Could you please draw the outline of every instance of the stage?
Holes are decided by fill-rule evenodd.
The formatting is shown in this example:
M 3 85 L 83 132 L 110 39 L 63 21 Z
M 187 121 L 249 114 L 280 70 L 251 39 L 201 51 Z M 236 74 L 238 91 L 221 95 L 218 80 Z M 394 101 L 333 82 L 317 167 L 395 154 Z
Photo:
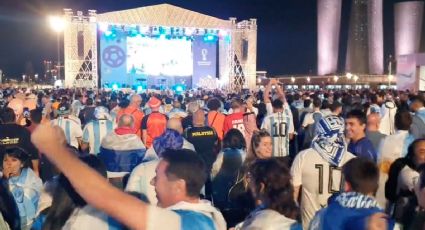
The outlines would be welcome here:
M 65 9 L 65 17 L 69 27 L 64 33 L 65 67 L 65 87 L 122 88 L 141 88 L 169 89 L 176 87 L 191 89 L 201 88 L 205 89 L 224 88 L 238 90 L 255 87 L 256 81 L 256 63 L 257 25 L 255 19 L 246 20 L 237 22 L 235 17 L 225 20 L 209 16 L 168 4 L 162 4 L 132 9 L 98 14 L 93 10 L 89 10 L 88 15 L 84 15 L 80 10 L 75 14 L 69 9 Z

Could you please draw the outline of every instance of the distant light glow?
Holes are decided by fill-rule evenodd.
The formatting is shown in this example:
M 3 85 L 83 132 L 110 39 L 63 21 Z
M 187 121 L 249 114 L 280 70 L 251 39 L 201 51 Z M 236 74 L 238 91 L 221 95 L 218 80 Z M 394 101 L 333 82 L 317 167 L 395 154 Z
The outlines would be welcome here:
M 142 92 L 143 90 L 143 86 L 139 85 L 138 87 L 137 85 L 137 92 Z
M 116 83 L 112 85 L 112 89 L 115 91 L 118 90 L 119 86 L 118 88 L 118 83 L 117 85 Z
M 99 30 L 102 32 L 106 32 L 108 29 L 108 24 L 104 22 L 99 22 L 98 25 Z
M 57 16 L 50 16 L 49 18 L 49 22 L 52 29 L 56 32 L 62 32 L 64 30 L 65 26 L 65 21 L 63 17 Z

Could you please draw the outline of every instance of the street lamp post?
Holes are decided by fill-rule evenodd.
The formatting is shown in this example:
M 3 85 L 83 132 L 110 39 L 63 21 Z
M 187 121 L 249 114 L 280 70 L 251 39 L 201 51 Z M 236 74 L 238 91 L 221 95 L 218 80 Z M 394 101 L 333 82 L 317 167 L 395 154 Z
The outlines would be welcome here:
M 65 19 L 64 21 L 63 17 L 57 16 L 50 16 L 49 19 L 49 23 L 52 29 L 56 32 L 57 38 L 57 75 L 58 79 L 61 79 L 60 66 L 60 35 L 63 30 L 64 30 L 65 24 Z

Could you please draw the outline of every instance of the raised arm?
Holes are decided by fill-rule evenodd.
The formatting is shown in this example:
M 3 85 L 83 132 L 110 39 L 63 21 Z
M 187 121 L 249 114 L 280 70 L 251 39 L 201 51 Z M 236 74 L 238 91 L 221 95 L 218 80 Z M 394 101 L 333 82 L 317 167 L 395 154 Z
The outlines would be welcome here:
M 148 214 L 148 206 L 144 203 L 136 198 L 121 191 L 111 185 L 101 176 L 94 170 L 82 162 L 74 155 L 69 152 L 66 147 L 60 144 L 65 137 L 62 130 L 59 127 L 48 124 L 41 124 L 33 133 L 31 139 L 38 149 L 46 155 L 53 164 L 57 166 L 60 171 L 64 173 L 78 193 L 90 204 L 100 210 L 115 218 L 122 223 L 132 229 L 146 229 L 147 218 Z

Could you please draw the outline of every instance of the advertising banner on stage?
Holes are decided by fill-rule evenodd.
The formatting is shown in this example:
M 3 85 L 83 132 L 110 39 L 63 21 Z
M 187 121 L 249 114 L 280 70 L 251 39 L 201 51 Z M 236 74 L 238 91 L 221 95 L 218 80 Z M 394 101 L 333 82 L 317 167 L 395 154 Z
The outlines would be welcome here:
M 111 36 L 105 36 L 103 33 L 100 37 L 100 51 L 101 73 L 101 83 L 103 86 L 106 82 L 110 84 L 117 83 L 128 82 L 128 77 L 125 73 L 127 68 L 127 49 L 126 38 L 125 36 L 121 36 L 118 38 Z
M 217 80 L 216 76 L 217 72 L 217 41 L 205 41 L 204 36 L 195 36 L 193 43 L 193 67 L 192 88 L 205 88 L 208 84 L 209 88 L 215 88 Z
M 414 55 L 400 55 L 397 59 L 397 76 L 396 74 L 397 88 L 399 90 L 410 90 L 417 91 L 418 89 L 417 85 L 416 70 L 416 59 Z

